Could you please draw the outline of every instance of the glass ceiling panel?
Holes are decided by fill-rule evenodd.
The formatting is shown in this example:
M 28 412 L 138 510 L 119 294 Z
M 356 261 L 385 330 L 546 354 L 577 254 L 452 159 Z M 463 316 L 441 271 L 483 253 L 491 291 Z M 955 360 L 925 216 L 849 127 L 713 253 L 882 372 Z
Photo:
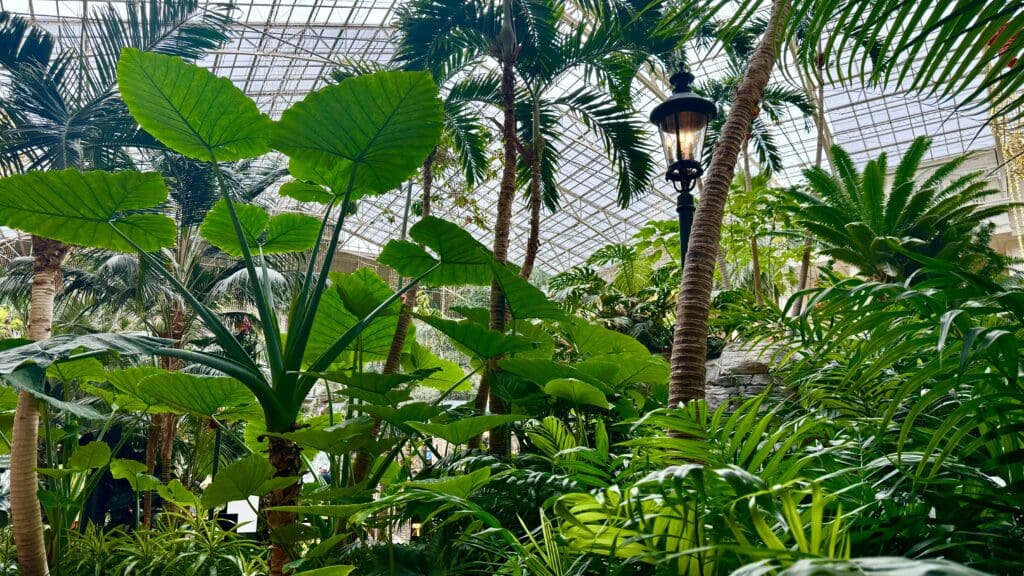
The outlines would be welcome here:
M 395 50 L 390 25 L 402 0 L 250 0 L 238 2 L 230 43 L 200 63 L 216 73 L 228 77 L 274 118 L 309 92 L 325 85 L 324 77 L 336 64 L 347 61 L 388 61 Z M 564 159 L 559 180 L 562 190 L 562 206 L 556 215 L 545 211 L 538 268 L 551 274 L 582 262 L 596 249 L 608 243 L 625 242 L 648 220 L 675 218 L 675 192 L 658 176 L 649 193 L 624 210 L 616 206 L 616 177 L 597 140 L 571 118 L 566 118 L 559 146 Z M 952 104 L 900 90 L 831 84 L 825 87 L 826 122 L 831 140 L 847 148 L 859 164 L 884 151 L 897 158 L 916 136 L 931 135 L 935 141 L 929 158 L 937 159 L 971 150 L 990 150 L 994 144 L 984 111 L 956 111 Z M 406 195 L 404 190 L 362 201 L 354 218 L 347 223 L 346 250 L 374 255 L 387 240 L 399 236 Z M 455 180 L 440 184 L 436 214 L 463 224 L 489 245 L 488 219 L 479 216 L 493 214 L 498 183 L 489 181 L 468 193 Z M 68 41 L 80 41 L 75 23 L 85 11 L 104 3 L 89 0 L 0 0 L 0 9 L 30 16 Z M 799 183 L 801 170 L 815 162 L 816 131 L 806 119 L 789 117 L 778 126 L 776 140 L 784 160 L 784 169 L 775 179 L 782 185 Z M 635 89 L 642 119 L 665 95 L 666 79 L 645 76 Z M 524 203 L 519 201 L 512 231 L 511 259 L 521 261 L 529 227 Z M 708 55 L 694 67 L 698 79 L 721 76 L 726 65 L 720 55 Z M 775 73 L 772 81 L 800 88 L 798 73 Z M 275 197 L 263 199 L 279 209 L 297 209 L 295 202 Z M 566 90 L 581 79 L 566 79 Z M 652 131 L 647 139 L 652 146 L 657 143 Z M 663 155 L 654 153 L 660 167 Z M 413 184 L 413 198 L 420 192 Z

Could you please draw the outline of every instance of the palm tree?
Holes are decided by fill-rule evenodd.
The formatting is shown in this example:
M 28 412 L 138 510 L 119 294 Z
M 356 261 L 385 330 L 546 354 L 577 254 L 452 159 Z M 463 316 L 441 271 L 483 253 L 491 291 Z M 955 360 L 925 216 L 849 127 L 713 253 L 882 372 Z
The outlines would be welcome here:
M 227 17 L 216 12 L 200 11 L 197 0 L 153 1 L 146 3 L 129 2 L 123 9 L 125 16 L 111 6 L 99 10 L 89 19 L 83 19 L 83 38 L 92 38 L 90 42 L 74 43 L 55 52 L 47 33 L 9 15 L 2 29 L 4 47 L 23 47 L 16 51 L 6 48 L 2 64 L 13 80 L 0 102 L 0 115 L 12 124 L 0 140 L 0 164 L 15 171 L 78 168 L 112 168 L 130 163 L 124 147 L 142 140 L 117 93 L 116 66 L 121 50 L 126 46 L 194 59 L 223 42 Z M 37 490 L 36 451 L 38 440 L 38 407 L 35 399 L 23 391 L 20 395 L 13 434 L 17 448 L 11 455 L 11 506 L 20 567 L 25 575 L 46 575 L 48 571 Z M 44 339 L 50 336 L 54 298 L 60 265 L 69 249 L 57 241 L 33 237 L 34 266 L 29 321 L 29 338 Z
M 1005 203 L 985 207 L 982 202 L 999 191 L 989 188 L 982 172 L 953 177 L 954 173 L 968 157 L 962 156 L 941 165 L 927 179 L 918 172 L 921 160 L 930 146 L 930 139 L 917 138 L 895 168 L 889 185 L 887 157 L 884 153 L 867 163 L 862 173 L 858 173 L 849 155 L 838 145 L 831 149 L 838 173 L 835 177 L 819 167 L 804 171 L 813 194 L 797 190 L 788 192 L 800 203 L 795 211 L 796 221 L 810 232 L 822 246 L 821 252 L 858 268 L 860 273 L 880 281 L 905 281 L 923 266 L 911 256 L 916 254 L 953 263 L 963 269 L 993 277 L 1004 269 L 1005 262 L 987 243 L 988 220 L 1008 212 Z
M 493 253 L 496 260 L 503 264 L 507 261 L 513 204 L 517 172 L 516 70 L 520 52 L 525 49 L 545 54 L 551 48 L 559 15 L 554 3 L 548 0 L 504 0 L 499 6 L 487 0 L 466 2 L 447 0 L 418 0 L 410 4 L 403 22 L 403 41 L 395 54 L 398 61 L 436 72 L 451 66 L 453 62 L 464 67 L 488 59 L 500 69 L 500 99 L 503 160 L 494 230 Z M 506 320 L 506 305 L 499 285 L 495 281 L 491 287 L 489 328 L 504 332 Z M 481 379 L 475 406 L 480 413 L 485 411 L 490 400 L 492 411 L 502 412 L 501 399 L 490 395 L 489 373 L 497 368 L 493 362 Z M 489 448 L 497 454 L 507 453 L 507 440 L 496 434 Z
M 957 96 L 961 106 L 987 100 L 997 114 L 1021 114 L 1024 94 L 1018 91 L 1024 78 L 1012 63 L 1024 47 L 1024 35 L 1010 32 L 1019 30 L 1024 7 L 992 0 L 954 8 L 904 0 L 772 0 L 766 32 L 757 45 L 745 76 L 737 90 L 736 103 L 723 128 L 723 141 L 714 154 L 705 183 L 705 192 L 697 211 L 680 294 L 670 390 L 671 405 L 703 397 L 707 324 L 715 254 L 710 243 L 719 237 L 725 199 L 743 141 L 743 128 L 749 125 L 783 43 L 803 37 L 798 49 L 798 61 L 807 71 L 815 70 L 820 53 L 840 55 L 831 63 L 843 79 L 851 72 L 876 85 L 894 82 L 946 98 Z M 661 30 L 694 30 L 693 14 L 706 15 L 695 23 L 698 27 L 710 19 L 718 0 L 685 0 L 674 4 L 662 23 Z M 751 19 L 764 3 L 760 0 L 740 1 L 729 28 Z

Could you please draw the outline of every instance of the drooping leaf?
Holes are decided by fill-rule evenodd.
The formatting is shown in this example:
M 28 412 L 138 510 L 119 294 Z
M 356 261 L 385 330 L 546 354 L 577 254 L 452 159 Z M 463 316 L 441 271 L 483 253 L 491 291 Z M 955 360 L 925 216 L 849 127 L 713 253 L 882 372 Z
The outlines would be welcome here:
M 44 172 L 36 171 L 0 179 L 0 225 L 74 245 L 130 252 L 136 250 L 118 231 L 145 251 L 150 252 L 173 245 L 176 237 L 176 226 L 174 220 L 162 214 L 138 211 L 153 209 L 166 201 L 169 192 L 159 174 L 127 171 L 115 173 L 98 171 L 82 172 L 70 170 Z
M 357 410 L 377 417 L 404 430 L 411 430 L 408 425 L 409 422 L 423 422 L 435 417 L 444 411 L 444 408 L 421 402 L 410 402 L 395 408 L 389 406 L 359 405 L 353 407 Z
M 548 382 L 544 387 L 545 393 L 554 397 L 566 400 L 576 406 L 588 405 L 606 409 L 611 407 L 604 393 L 598 388 L 586 382 L 572 378 L 562 378 Z
M 127 49 L 122 52 L 118 67 L 118 83 L 122 96 L 132 115 L 145 130 L 172 149 L 197 160 L 226 162 L 259 156 L 269 151 L 268 141 L 273 122 L 227 78 L 218 77 L 206 69 L 184 62 L 181 58 Z
M 445 391 L 457 385 L 454 391 L 464 391 L 470 389 L 471 384 L 464 371 L 458 364 L 439 357 L 427 348 L 414 341 L 411 346 L 409 353 L 403 355 L 402 361 L 403 367 L 407 372 L 420 371 L 432 371 L 429 375 L 421 380 L 422 385 Z
M 373 426 L 373 420 L 367 417 L 357 417 L 327 428 L 305 428 L 292 432 L 281 434 L 274 434 L 268 433 L 269 436 L 278 436 L 292 441 L 302 447 L 338 456 L 352 452 L 359 449 L 368 441 L 372 440 L 370 433 Z
M 102 417 L 100 413 L 88 406 L 71 401 L 66 401 L 51 394 L 47 389 L 45 383 L 45 370 L 38 365 L 28 364 L 9 373 L 0 375 L 1 379 L 8 385 L 20 391 L 26 392 L 59 410 L 67 412 L 86 419 L 98 419 Z
M 484 467 L 459 476 L 406 482 L 404 486 L 453 496 L 462 499 L 466 499 L 476 490 L 489 482 L 490 478 L 490 468 Z
M 275 468 L 265 457 L 259 454 L 252 454 L 235 462 L 218 472 L 216 479 L 204 490 L 201 501 L 204 507 L 211 508 L 223 505 L 236 500 L 244 500 L 251 496 L 264 496 L 274 490 L 293 484 L 300 479 L 293 477 L 284 477 L 274 478 Z
M 88 444 L 77 447 L 67 462 L 67 467 L 79 470 L 88 470 L 105 466 L 110 462 L 111 452 L 109 445 L 105 442 L 101 441 L 93 441 Z
M 425 217 L 409 229 L 409 235 L 415 242 L 396 240 L 388 241 L 377 260 L 407 277 L 418 277 L 440 263 L 438 267 L 423 278 L 422 283 L 434 286 L 489 285 L 493 277 L 491 266 L 493 259 L 491 252 L 465 230 L 450 222 L 434 217 Z M 430 249 L 435 255 L 429 253 L 417 243 Z
M 464 321 L 455 321 L 429 315 L 416 315 L 418 319 L 430 325 L 476 356 L 482 359 L 488 359 L 508 353 L 532 349 L 535 345 L 530 339 L 520 336 L 504 334 L 468 320 Z
M 160 484 L 156 489 L 161 498 L 183 508 L 195 506 L 197 501 L 196 495 L 186 488 L 177 478 L 171 480 L 166 484 Z
M 507 306 L 513 318 L 517 320 L 534 319 L 561 319 L 566 317 L 565 313 L 538 288 L 529 283 L 508 267 L 493 262 L 494 276 L 500 287 Z
M 456 445 L 463 444 L 487 431 L 506 424 L 527 419 L 527 416 L 517 415 L 484 415 L 458 419 L 452 422 L 440 423 L 410 422 L 409 426 L 423 434 L 440 438 Z
M 125 459 L 115 459 L 110 461 L 110 472 L 114 479 L 123 479 L 128 481 L 133 491 L 138 492 L 151 490 L 160 485 L 160 480 L 151 475 L 147 474 L 147 467 L 145 463 L 133 460 Z
M 347 182 L 351 179 L 354 190 L 382 193 L 396 187 L 414 173 L 437 144 L 442 124 L 442 109 L 436 86 L 428 74 L 419 72 L 381 72 L 356 77 L 312 93 L 284 112 L 273 133 L 272 142 L 275 147 L 302 164 L 339 170 L 337 179 Z
M 334 195 L 327 191 L 319 184 L 305 182 L 300 180 L 295 180 L 282 185 L 279 190 L 280 195 L 294 199 L 300 202 L 312 202 L 322 204 L 327 204 L 334 200 Z
M 357 567 L 350 565 L 334 565 L 301 572 L 302 575 L 309 576 L 349 576 Z
M 98 354 L 109 353 L 117 355 L 151 355 L 159 348 L 171 344 L 171 340 L 135 334 L 98 333 L 78 336 L 70 335 L 62 335 L 0 351 L 0 374 L 9 374 L 19 368 L 29 364 L 45 369 L 57 362 L 73 359 L 76 354 Z
M 146 377 L 138 383 L 137 389 L 143 398 L 153 399 L 158 403 L 184 413 L 209 418 L 213 417 L 226 408 L 242 406 L 255 403 L 256 399 L 250 390 L 240 382 L 232 378 L 224 377 L 204 377 L 181 372 L 162 372 Z
M 262 242 L 260 248 L 264 254 L 277 254 L 303 252 L 312 248 L 317 241 L 321 224 L 320 220 L 312 216 L 290 212 L 277 214 L 270 219 L 265 238 Z
M 586 357 L 609 354 L 628 354 L 646 357 L 650 356 L 650 352 L 645 346 L 635 339 L 629 336 L 577 318 L 573 318 L 559 323 L 580 355 Z

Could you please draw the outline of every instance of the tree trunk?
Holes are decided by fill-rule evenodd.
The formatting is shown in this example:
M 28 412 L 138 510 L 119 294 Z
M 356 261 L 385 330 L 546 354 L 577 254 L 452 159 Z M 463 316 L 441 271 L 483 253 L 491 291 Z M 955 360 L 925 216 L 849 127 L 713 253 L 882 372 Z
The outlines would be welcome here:
M 751 252 L 751 258 L 753 281 L 753 290 L 755 298 L 755 302 L 757 306 L 764 306 L 763 294 L 761 278 L 761 270 L 757 232 L 756 228 L 752 232 L 750 240 Z M 752 193 L 752 177 L 750 169 L 749 152 L 749 134 L 744 143 L 743 155 L 744 171 L 744 180 L 745 190 L 748 196 Z
M 162 432 L 163 414 L 151 414 L 150 419 L 149 428 L 147 432 L 145 451 L 145 461 L 148 475 L 155 475 L 156 468 L 161 441 L 163 436 Z M 148 528 L 152 526 L 153 506 L 153 495 L 152 491 L 148 491 L 143 495 L 142 526 Z
M 501 90 L 503 106 L 503 141 L 504 151 L 502 179 L 500 185 L 494 235 L 493 256 L 501 265 L 507 261 L 513 203 L 515 192 L 517 151 L 516 146 L 515 81 L 515 62 L 518 48 L 512 21 L 510 0 L 504 0 L 504 22 L 499 38 L 498 50 L 501 56 L 502 70 Z M 498 367 L 492 359 L 481 378 L 474 404 L 477 413 L 483 414 L 489 405 L 492 413 L 504 413 L 504 405 L 500 398 L 490 394 L 490 376 Z M 505 300 L 497 281 L 492 281 L 490 300 L 490 328 L 504 333 L 506 311 Z M 492 454 L 503 455 L 508 454 L 508 442 L 503 435 L 491 432 L 489 450 Z M 480 447 L 480 440 L 479 436 L 470 441 L 470 447 Z
M 775 0 L 767 29 L 754 51 L 748 68 L 736 92 L 732 108 L 723 127 L 710 164 L 702 198 L 698 206 L 685 263 L 678 302 L 668 405 L 675 407 L 690 401 L 704 398 L 705 390 L 708 319 L 716 256 L 721 236 L 721 227 L 729 186 L 733 179 L 739 153 L 776 60 L 777 34 L 789 11 L 789 0 Z
M 820 167 L 825 146 L 824 91 L 823 83 L 818 88 L 815 105 L 816 109 L 815 122 L 817 130 L 817 140 L 815 162 L 815 167 Z M 797 293 L 808 288 L 813 244 L 812 238 L 809 233 L 804 240 L 798 279 Z M 794 303 L 791 315 L 795 318 L 801 315 L 805 297 L 799 296 Z M 819 53 L 816 60 L 816 66 L 820 72 L 824 65 L 824 55 Z
M 37 475 L 39 408 L 37 399 L 23 390 L 19 395 L 13 427 L 10 460 L 10 499 L 13 529 L 20 571 L 23 576 L 45 576 L 49 574 L 41 509 L 37 494 L 39 488 Z M 51 337 L 54 302 L 61 264 L 69 248 L 58 241 L 32 236 L 32 244 L 34 256 L 30 307 L 28 319 L 28 337 L 36 342 Z
M 295 523 L 298 516 L 294 513 L 275 511 L 268 511 L 266 515 L 271 541 L 269 548 L 269 576 L 285 576 L 284 566 L 291 561 L 289 550 L 274 541 L 277 531 Z M 300 477 L 302 470 L 301 449 L 291 441 L 280 438 L 269 437 L 269 458 L 276 471 L 273 477 Z M 265 507 L 290 506 L 298 504 L 301 487 L 301 481 L 289 486 L 270 492 L 265 499 Z
M 542 190 L 540 158 L 535 148 L 530 154 L 529 159 L 531 174 L 530 209 L 530 229 L 526 252 L 520 274 L 521 278 L 528 280 L 531 276 L 540 247 L 540 223 L 542 204 Z
M 732 290 L 731 284 L 725 252 L 725 248 L 720 242 L 716 258 L 719 271 L 722 282 L 722 286 L 724 290 Z
M 415 307 L 418 291 L 418 285 L 414 285 L 406 292 L 403 306 L 399 315 L 396 328 L 382 372 L 386 374 L 393 374 L 398 372 L 401 366 L 401 357 L 411 322 L 411 316 Z M 436 158 L 436 150 L 425 159 L 422 169 L 423 184 L 422 217 L 430 216 L 433 175 L 433 164 Z M 371 462 L 371 455 L 367 452 L 359 452 L 356 456 L 352 469 L 352 479 L 355 484 L 364 480 L 367 476 Z M 371 438 L 376 439 L 380 431 L 381 422 L 379 417 L 374 416 L 371 432 Z M 403 227 L 403 240 L 406 231 Z

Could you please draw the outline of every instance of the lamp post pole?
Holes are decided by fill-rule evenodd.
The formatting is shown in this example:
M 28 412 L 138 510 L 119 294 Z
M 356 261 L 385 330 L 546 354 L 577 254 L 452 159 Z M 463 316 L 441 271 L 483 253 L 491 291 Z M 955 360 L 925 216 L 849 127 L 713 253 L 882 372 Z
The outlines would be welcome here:
M 694 93 L 690 87 L 695 77 L 687 71 L 680 71 L 670 78 L 674 92 L 651 112 L 650 121 L 658 127 L 666 159 L 667 170 L 665 178 L 672 183 L 677 192 L 677 209 L 679 222 L 681 265 L 685 262 L 695 209 L 692 191 L 703 172 L 701 161 L 705 130 L 710 121 L 718 113 L 713 102 Z

